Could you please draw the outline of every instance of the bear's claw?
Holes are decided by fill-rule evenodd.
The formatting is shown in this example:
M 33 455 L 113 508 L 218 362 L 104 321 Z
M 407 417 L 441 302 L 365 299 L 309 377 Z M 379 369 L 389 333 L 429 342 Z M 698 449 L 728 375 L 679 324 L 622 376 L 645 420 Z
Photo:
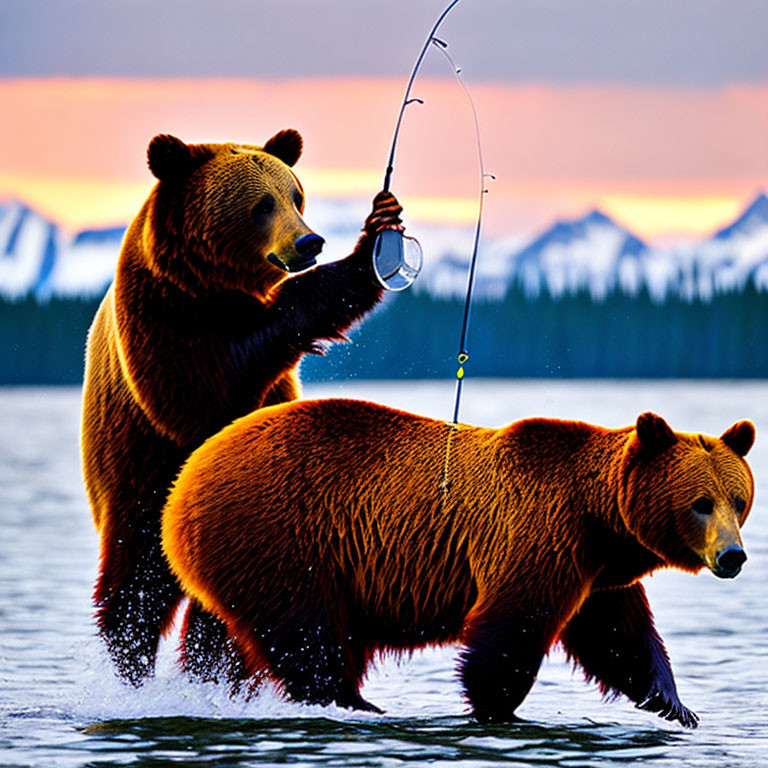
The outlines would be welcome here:
M 677 697 L 669 698 L 667 694 L 654 688 L 649 693 L 647 697 L 635 706 L 640 709 L 656 713 L 661 717 L 669 721 L 679 721 L 684 727 L 693 729 L 698 727 L 699 719 L 698 715 L 683 705 Z

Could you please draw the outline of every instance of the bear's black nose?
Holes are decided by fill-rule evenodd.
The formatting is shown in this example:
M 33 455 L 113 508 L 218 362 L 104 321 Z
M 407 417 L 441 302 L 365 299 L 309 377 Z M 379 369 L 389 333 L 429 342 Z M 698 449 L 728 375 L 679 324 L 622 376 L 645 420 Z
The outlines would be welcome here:
M 295 248 L 299 255 L 305 258 L 314 258 L 321 252 L 324 244 L 324 238 L 314 233 L 310 233 L 298 239 L 295 244 Z
M 715 575 L 725 578 L 732 578 L 736 576 L 747 559 L 746 553 L 739 545 L 732 545 L 718 554 L 716 561 L 716 566 Z

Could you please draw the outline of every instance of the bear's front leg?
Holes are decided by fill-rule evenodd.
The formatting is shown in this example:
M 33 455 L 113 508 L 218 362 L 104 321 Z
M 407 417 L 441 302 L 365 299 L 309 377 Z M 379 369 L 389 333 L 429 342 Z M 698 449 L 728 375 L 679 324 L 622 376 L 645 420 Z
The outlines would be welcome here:
M 652 615 L 644 588 L 639 582 L 629 587 L 595 592 L 590 595 L 563 631 L 561 640 L 569 657 L 580 665 L 589 679 L 595 679 L 604 695 L 623 693 L 640 708 L 657 713 L 668 720 L 678 720 L 684 727 L 695 728 L 698 723 L 698 716 L 683 705 L 679 699 L 669 659 L 662 639 L 655 629 Z
M 263 316 L 261 325 L 248 340 L 245 354 L 258 359 L 262 366 L 274 365 L 276 371 L 295 365 L 302 353 L 317 351 L 316 343 L 321 340 L 340 340 L 352 324 L 363 317 L 380 300 L 383 290 L 376 277 L 373 266 L 373 247 L 377 234 L 384 229 L 402 229 L 400 215 L 403 209 L 393 195 L 381 192 L 375 197 L 372 211 L 366 220 L 362 234 L 352 254 L 342 260 L 320 266 L 289 279 L 280 285 Z
M 478 619 L 471 619 L 464 637 L 465 649 L 461 656 L 460 675 L 466 697 L 471 705 L 473 715 L 481 722 L 511 722 L 517 719 L 514 712 L 527 695 L 535 680 L 542 660 L 552 641 L 553 613 L 545 607 L 503 614 L 486 608 Z

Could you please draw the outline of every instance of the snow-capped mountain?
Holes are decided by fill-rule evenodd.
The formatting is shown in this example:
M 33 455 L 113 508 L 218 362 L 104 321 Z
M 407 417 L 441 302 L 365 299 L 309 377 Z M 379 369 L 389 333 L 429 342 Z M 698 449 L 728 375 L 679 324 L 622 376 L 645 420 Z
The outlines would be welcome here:
M 528 295 L 538 295 L 545 286 L 551 295 L 556 296 L 574 292 L 585 286 L 589 287 L 594 299 L 601 299 L 616 289 L 632 294 L 637 293 L 643 278 L 643 258 L 648 250 L 646 244 L 619 226 L 601 212 L 594 210 L 583 218 L 570 221 L 558 221 L 515 256 L 515 274 Z
M 8 298 L 22 298 L 34 290 L 42 282 L 47 281 L 55 267 L 60 248 L 59 228 L 19 202 L 7 205 L 0 206 L 0 293 Z
M 756 198 L 747 208 L 734 222 L 715 233 L 712 239 L 720 241 L 731 239 L 735 237 L 747 236 L 762 228 L 768 223 L 768 196 L 761 192 Z
M 743 289 L 750 281 L 761 290 L 768 290 L 768 197 L 761 193 L 735 221 L 703 242 L 672 248 L 658 248 L 647 244 L 597 209 L 581 218 L 559 221 L 533 239 L 482 237 L 476 272 L 476 296 L 491 300 L 502 300 L 511 286 L 521 287 L 531 297 L 543 292 L 556 297 L 587 289 L 596 301 L 617 290 L 632 296 L 644 288 L 659 302 L 670 293 L 688 298 L 707 298 L 720 291 Z M 11 300 L 33 295 L 42 301 L 54 296 L 96 298 L 104 293 L 113 276 L 124 228 L 83 231 L 68 239 L 56 225 L 23 204 L 16 202 L 0 206 L 0 296 Z M 425 249 L 424 269 L 413 290 L 437 297 L 463 297 L 475 233 L 470 228 L 421 226 L 415 232 Z M 367 213 L 368 203 L 313 200 L 308 223 L 329 240 L 322 259 L 326 262 L 349 253 L 360 233 L 360 223 Z
M 698 283 L 694 290 L 701 295 L 713 292 L 742 289 L 751 279 L 760 290 L 768 290 L 768 197 L 761 193 L 733 223 L 717 232 L 712 238 L 697 249 L 693 261 L 697 268 Z M 707 275 L 711 275 L 711 283 L 702 282 L 707 280 Z
M 587 289 L 596 301 L 617 290 L 633 296 L 645 288 L 656 301 L 662 301 L 669 293 L 689 299 L 696 297 L 707 299 L 719 292 L 743 289 L 751 280 L 759 290 L 768 290 L 768 197 L 761 193 L 735 221 L 703 242 L 671 247 L 652 247 L 596 209 L 579 219 L 561 220 L 523 246 L 513 247 L 510 242 L 483 241 L 477 273 L 477 294 L 489 298 L 502 298 L 509 286 L 518 285 L 532 298 L 545 291 L 555 298 Z M 439 258 L 425 257 L 424 273 L 414 287 L 434 295 L 463 295 L 471 248 L 469 233 L 456 237 L 451 247 L 444 245 L 434 251 L 426 248 L 428 237 L 424 237 L 425 254 L 440 254 Z
M 31 295 L 44 300 L 53 296 L 94 298 L 103 294 L 113 277 L 124 228 L 84 231 L 71 238 L 64 237 L 57 225 L 47 220 L 37 212 L 18 202 L 0 205 L 0 296 L 9 299 L 20 299 Z
M 44 298 L 53 295 L 65 297 L 81 296 L 86 297 L 100 297 L 112 281 L 118 256 L 125 231 L 123 227 L 96 230 L 87 230 L 79 232 L 74 238 L 62 245 L 59 258 L 49 280 L 38 287 L 38 295 Z

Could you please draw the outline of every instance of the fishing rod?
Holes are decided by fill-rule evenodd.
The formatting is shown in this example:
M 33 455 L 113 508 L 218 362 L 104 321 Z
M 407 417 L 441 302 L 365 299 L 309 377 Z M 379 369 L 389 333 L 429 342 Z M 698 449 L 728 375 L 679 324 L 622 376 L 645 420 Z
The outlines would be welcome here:
M 488 192 L 486 185 L 486 179 L 496 179 L 495 175 L 485 171 L 478 114 L 471 94 L 461 76 L 461 71 L 446 48 L 448 43 L 433 36 L 432 43 L 446 57 L 452 68 L 455 76 L 467 99 L 473 116 L 479 173 L 478 213 L 475 226 L 473 246 L 468 275 L 464 309 L 457 361 L 459 365 L 456 374 L 456 388 L 452 424 L 458 424 L 463 382 L 465 373 L 464 366 L 469 359 L 467 339 L 479 248 L 482 230 L 485 197 Z
M 456 388 L 452 424 L 458 424 L 465 371 L 464 366 L 469 359 L 467 339 L 484 211 L 484 199 L 488 191 L 485 187 L 486 179 L 496 177 L 485 172 L 478 114 L 471 95 L 461 76 L 461 71 L 448 51 L 447 42 L 435 36 L 443 21 L 460 0 L 452 0 L 436 20 L 421 49 L 409 77 L 396 122 L 382 189 L 389 192 L 401 126 L 406 109 L 411 103 L 424 103 L 421 99 L 411 97 L 411 91 L 421 65 L 431 45 L 435 46 L 447 59 L 457 80 L 465 95 L 471 110 L 474 124 L 480 183 L 478 201 L 478 214 L 474 232 L 473 249 L 470 262 L 458 354 L 457 359 L 459 367 L 456 373 Z M 374 266 L 376 274 L 382 285 L 390 290 L 402 290 L 410 286 L 420 272 L 423 261 L 423 253 L 418 242 L 397 230 L 385 230 L 379 234 L 374 245 Z
M 374 244 L 373 259 L 375 274 L 381 284 L 390 291 L 401 291 L 410 286 L 421 271 L 423 260 L 423 250 L 415 238 L 409 237 L 399 230 L 385 229 L 378 235 Z M 383 183 L 383 192 L 389 192 L 400 131 L 406 108 L 413 103 L 424 103 L 421 99 L 411 97 L 411 90 L 425 56 L 440 26 L 449 13 L 461 0 L 452 0 L 436 20 L 422 47 L 409 77 L 395 125 Z
M 452 0 L 437 19 L 425 41 L 412 70 L 407 85 L 396 122 L 383 184 L 383 191 L 388 192 L 390 188 L 391 177 L 394 170 L 394 162 L 401 125 L 407 107 L 412 103 L 423 103 L 421 99 L 411 99 L 410 95 L 413 84 L 430 45 L 433 41 L 438 30 L 444 20 L 453 8 L 458 4 L 461 0 Z

